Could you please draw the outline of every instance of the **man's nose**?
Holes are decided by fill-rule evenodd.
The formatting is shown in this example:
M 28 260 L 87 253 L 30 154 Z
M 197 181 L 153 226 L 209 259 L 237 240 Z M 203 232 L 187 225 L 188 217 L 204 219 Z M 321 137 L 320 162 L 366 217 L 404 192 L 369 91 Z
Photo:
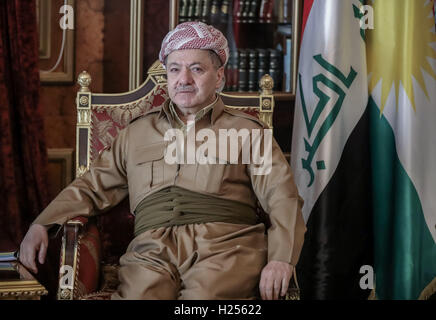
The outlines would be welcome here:
M 193 80 L 192 74 L 190 69 L 182 69 L 181 73 L 180 74 L 179 82 L 184 85 L 190 84 L 194 81 Z

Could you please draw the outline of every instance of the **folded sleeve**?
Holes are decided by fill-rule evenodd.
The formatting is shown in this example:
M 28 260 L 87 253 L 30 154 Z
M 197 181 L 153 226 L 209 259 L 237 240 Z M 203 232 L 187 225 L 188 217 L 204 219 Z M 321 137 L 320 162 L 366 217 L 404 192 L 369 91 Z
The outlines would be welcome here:
M 268 261 L 276 260 L 286 262 L 295 266 L 298 261 L 303 244 L 306 228 L 302 213 L 303 200 L 299 195 L 297 188 L 294 182 L 290 166 L 277 143 L 271 134 L 271 140 L 265 135 L 262 140 L 261 147 L 263 151 L 263 165 L 249 164 L 248 169 L 252 184 L 253 189 L 262 207 L 269 216 L 271 224 L 267 231 L 268 239 Z

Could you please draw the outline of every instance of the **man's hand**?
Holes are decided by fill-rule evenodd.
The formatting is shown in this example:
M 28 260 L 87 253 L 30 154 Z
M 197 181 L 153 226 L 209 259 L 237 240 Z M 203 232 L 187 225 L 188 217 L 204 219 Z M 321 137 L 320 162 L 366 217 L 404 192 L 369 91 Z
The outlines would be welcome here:
M 278 300 L 280 296 L 285 296 L 287 291 L 292 274 L 293 266 L 288 263 L 279 261 L 270 261 L 263 269 L 261 275 L 260 283 L 259 285 L 261 297 L 264 300 Z
M 40 264 L 44 263 L 47 251 L 48 243 L 48 236 L 47 232 L 46 227 L 38 224 L 35 224 L 30 227 L 21 244 L 20 249 L 19 261 L 27 268 L 36 273 L 38 272 L 35 261 L 36 255 L 38 252 L 38 259 Z

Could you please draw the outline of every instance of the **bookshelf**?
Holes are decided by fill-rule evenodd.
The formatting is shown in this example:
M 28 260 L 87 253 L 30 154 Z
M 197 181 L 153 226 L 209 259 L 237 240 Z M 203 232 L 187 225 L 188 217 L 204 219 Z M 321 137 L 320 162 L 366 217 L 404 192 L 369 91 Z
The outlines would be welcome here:
M 269 73 L 273 78 L 275 83 L 274 90 L 276 98 L 285 101 L 293 101 L 296 89 L 299 42 L 301 19 L 302 0 L 170 0 L 170 30 L 182 22 L 192 20 L 202 21 L 208 24 L 212 24 L 223 32 L 229 41 L 230 57 L 226 72 L 227 83 L 224 90 L 231 93 L 242 92 L 246 93 L 258 91 L 258 81 L 264 73 Z

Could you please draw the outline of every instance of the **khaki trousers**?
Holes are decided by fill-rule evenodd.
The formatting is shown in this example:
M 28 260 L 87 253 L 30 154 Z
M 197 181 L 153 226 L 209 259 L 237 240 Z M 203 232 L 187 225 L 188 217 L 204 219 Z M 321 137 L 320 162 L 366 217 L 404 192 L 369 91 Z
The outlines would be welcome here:
M 261 271 L 267 261 L 267 243 L 263 224 L 251 225 L 245 225 L 216 222 L 211 223 L 182 225 L 146 231 L 135 238 L 130 244 L 126 252 L 120 259 L 119 279 L 121 283 L 117 291 L 112 295 L 112 299 L 167 299 L 209 300 L 216 299 L 255 299 L 257 294 Z

